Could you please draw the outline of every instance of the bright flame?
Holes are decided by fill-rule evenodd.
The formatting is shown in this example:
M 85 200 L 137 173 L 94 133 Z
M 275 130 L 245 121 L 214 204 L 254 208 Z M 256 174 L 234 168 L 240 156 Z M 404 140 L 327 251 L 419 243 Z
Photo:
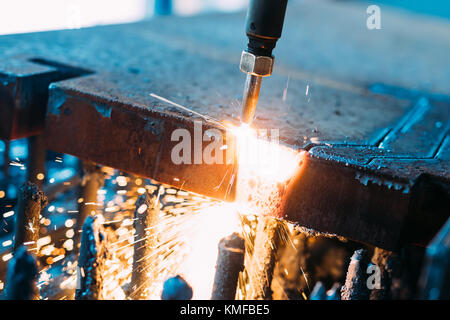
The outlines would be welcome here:
M 237 201 L 246 213 L 262 215 L 277 215 L 275 211 L 279 205 L 287 184 L 298 168 L 298 166 L 305 153 L 294 150 L 279 143 L 279 134 L 278 130 L 260 130 L 256 130 L 246 125 L 231 129 L 236 138 L 237 148 L 238 164 L 239 168 L 237 182 Z
M 227 203 L 217 203 L 219 204 L 200 210 L 198 214 L 191 218 L 197 230 L 189 240 L 190 251 L 186 259 L 182 264 L 180 272 L 183 276 L 193 288 L 193 299 L 211 299 L 212 288 L 215 274 L 215 267 L 218 255 L 218 244 L 221 239 L 239 230 L 239 221 L 236 208 L 233 204 Z
M 239 174 L 249 173 L 275 182 L 284 182 L 292 177 L 298 165 L 300 157 L 298 152 L 279 143 L 279 132 L 276 128 L 269 131 L 264 129 L 256 130 L 244 124 L 241 126 L 233 129 L 232 131 L 236 137 L 237 143 L 238 160 L 239 168 Z

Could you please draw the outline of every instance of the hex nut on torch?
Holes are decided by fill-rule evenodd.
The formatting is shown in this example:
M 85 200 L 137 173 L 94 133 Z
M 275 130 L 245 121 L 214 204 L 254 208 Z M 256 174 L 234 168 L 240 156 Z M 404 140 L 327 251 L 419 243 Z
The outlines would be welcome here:
M 272 75 L 272 73 L 274 62 L 274 57 L 263 56 L 255 55 L 249 52 L 243 51 L 241 56 L 240 67 L 241 71 L 251 75 L 263 77 Z

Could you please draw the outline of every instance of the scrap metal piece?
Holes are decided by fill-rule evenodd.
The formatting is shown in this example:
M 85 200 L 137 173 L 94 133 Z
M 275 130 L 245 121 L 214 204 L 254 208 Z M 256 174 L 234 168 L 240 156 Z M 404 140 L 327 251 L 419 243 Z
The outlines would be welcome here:
M 134 214 L 134 221 L 133 223 L 135 231 L 134 236 L 134 247 L 133 262 L 130 289 L 130 296 L 134 299 L 146 299 L 151 293 L 147 290 L 153 279 L 149 274 L 152 267 L 156 266 L 157 257 L 154 252 L 157 246 L 157 232 L 156 228 L 158 223 L 160 210 L 160 201 L 159 203 L 160 190 L 156 189 L 153 194 L 146 193 L 138 197 Z
M 345 282 L 344 286 L 341 289 L 341 300 L 368 300 L 370 293 L 369 289 L 367 286 L 367 270 L 368 264 L 370 260 L 366 250 L 361 249 L 354 252 L 349 265 Z
M 8 300 L 35 300 L 39 298 L 39 292 L 37 288 L 36 283 L 38 276 L 38 269 L 36 261 L 33 255 L 28 252 L 26 246 L 20 246 L 14 253 L 14 257 L 9 261 L 5 292 L 5 298 Z
M 271 287 L 276 260 L 276 253 L 281 244 L 281 234 L 284 230 L 281 222 L 271 217 L 261 217 L 258 222 L 253 253 L 250 263 L 246 263 L 246 267 L 248 271 L 248 278 L 249 286 L 247 293 L 246 300 L 267 300 L 271 299 L 272 295 Z
M 101 222 L 102 216 L 88 216 L 83 226 L 80 251 L 78 261 L 77 283 L 77 287 L 75 295 L 75 300 L 103 300 L 103 276 L 105 267 L 105 261 L 108 255 L 107 242 L 106 234 Z
M 83 175 L 78 202 L 78 213 L 75 230 L 76 230 L 74 240 L 74 251 L 77 252 L 80 246 L 81 232 L 87 217 L 96 215 L 97 211 L 97 200 L 98 190 L 103 187 L 105 176 L 100 166 L 94 163 L 87 161 L 83 161 Z
M 161 300 L 192 300 L 193 292 L 192 288 L 183 277 L 178 275 L 168 279 L 164 282 L 163 289 L 161 296 Z
M 399 276 L 401 263 L 398 254 L 390 251 L 384 250 L 380 248 L 375 248 L 373 256 L 371 262 L 379 269 L 375 271 L 375 276 L 379 276 L 379 288 L 372 288 L 370 295 L 370 300 L 388 300 L 392 299 L 391 293 L 391 289 L 392 283 L 395 278 Z
M 450 233 L 450 218 L 439 232 L 426 250 L 426 259 L 419 282 L 419 296 L 421 299 L 436 300 L 450 300 Z
M 236 292 L 238 282 L 239 274 L 244 268 L 245 241 L 238 233 L 235 233 L 220 240 L 215 276 L 213 286 L 211 300 L 235 300 Z
M 38 186 L 30 182 L 26 182 L 20 189 L 17 213 L 15 224 L 15 234 L 13 251 L 17 251 L 22 245 L 26 245 L 30 249 L 37 248 L 37 241 L 39 237 L 39 224 L 41 211 L 47 204 L 47 198 L 44 193 L 40 190 Z

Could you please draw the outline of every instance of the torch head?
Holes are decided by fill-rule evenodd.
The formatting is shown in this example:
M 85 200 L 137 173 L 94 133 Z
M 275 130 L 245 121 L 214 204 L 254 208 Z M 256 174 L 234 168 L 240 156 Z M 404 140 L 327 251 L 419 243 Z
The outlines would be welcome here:
M 242 122 L 249 124 L 252 122 L 255 114 L 256 106 L 258 101 L 262 77 L 270 76 L 273 70 L 274 58 L 273 56 L 269 56 L 257 55 L 243 50 L 241 57 L 240 66 L 241 71 L 247 73 L 247 76 L 244 88 L 242 107 L 242 114 L 241 118 Z
M 241 55 L 240 66 L 241 71 L 255 76 L 263 77 L 270 76 L 272 73 L 274 62 L 274 56 L 268 56 L 258 55 L 245 51 L 243 51 Z

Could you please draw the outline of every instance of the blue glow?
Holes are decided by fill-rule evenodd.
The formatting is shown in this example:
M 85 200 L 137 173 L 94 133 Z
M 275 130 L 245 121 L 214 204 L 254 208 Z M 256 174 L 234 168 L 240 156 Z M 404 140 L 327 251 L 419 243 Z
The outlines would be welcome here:
M 58 169 L 56 168 L 48 168 L 48 175 L 49 179 L 53 178 L 55 179 L 55 183 L 62 182 L 70 178 L 75 175 L 76 172 L 75 169 L 71 168 Z
M 13 159 L 20 158 L 18 159 L 25 158 L 28 156 L 28 147 L 26 139 L 19 139 L 21 140 L 16 140 L 11 142 L 10 147 L 10 158 Z

